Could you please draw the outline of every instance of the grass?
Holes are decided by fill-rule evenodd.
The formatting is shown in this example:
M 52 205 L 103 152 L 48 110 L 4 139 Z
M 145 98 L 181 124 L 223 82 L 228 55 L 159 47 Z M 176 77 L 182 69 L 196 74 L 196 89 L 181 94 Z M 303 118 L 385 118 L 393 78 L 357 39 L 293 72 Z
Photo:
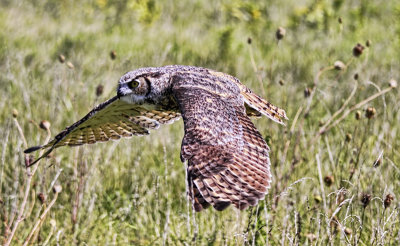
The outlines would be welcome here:
M 400 178 L 400 139 L 399 90 L 388 86 L 390 79 L 400 80 L 400 4 L 396 1 L 254 1 L 164 1 L 144 0 L 112 1 L 102 0 L 82 2 L 45 0 L 17 1 L 0 1 L 0 137 L 1 141 L 0 176 L 0 243 L 5 244 L 16 228 L 10 244 L 81 244 L 96 245 L 100 244 L 237 245 L 288 245 L 307 244 L 395 245 L 400 239 L 400 207 L 399 200 Z M 180 143 L 183 136 L 183 122 L 163 127 L 149 136 L 83 147 L 58 149 L 50 158 L 40 162 L 34 175 L 25 168 L 24 137 L 29 146 L 41 144 L 49 134 L 38 126 L 43 119 L 49 121 L 52 136 L 83 116 L 94 106 L 115 94 L 116 82 L 123 73 L 143 66 L 160 66 L 169 64 L 182 64 L 207 67 L 232 74 L 272 103 L 285 109 L 290 119 L 284 128 L 265 118 L 253 120 L 271 147 L 273 185 L 265 199 L 256 207 L 241 211 L 229 208 L 221 213 L 211 209 L 195 214 L 190 210 L 185 193 L 185 168 L 179 159 Z M 352 50 L 358 42 L 365 47 L 360 57 L 354 57 Z M 275 32 L 281 26 L 286 29 L 286 36 L 277 43 Z M 345 69 L 337 70 L 332 67 L 337 59 L 346 64 Z M 365 117 L 369 107 L 375 109 L 373 117 Z M 103 93 L 97 97 L 96 88 L 104 85 Z M 66 60 L 63 64 L 57 59 L 61 53 Z M 55 193 L 51 189 L 60 186 L 63 191 Z M 114 60 L 109 57 L 112 50 L 117 54 Z M 382 90 L 381 96 L 368 100 Z

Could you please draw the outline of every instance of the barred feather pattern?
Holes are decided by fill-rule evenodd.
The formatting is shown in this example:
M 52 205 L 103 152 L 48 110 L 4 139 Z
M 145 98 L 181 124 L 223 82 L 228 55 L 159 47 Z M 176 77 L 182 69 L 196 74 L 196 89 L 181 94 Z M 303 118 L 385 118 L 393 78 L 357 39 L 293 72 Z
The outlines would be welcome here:
M 185 134 L 182 144 L 181 159 L 188 162 L 188 196 L 192 200 L 194 209 L 199 212 L 211 205 L 218 210 L 222 210 L 232 204 L 237 208 L 242 209 L 256 205 L 260 199 L 264 198 L 271 183 L 270 164 L 268 152 L 269 148 L 264 140 L 246 114 L 246 110 L 239 94 L 228 96 L 224 98 L 207 90 L 190 88 L 191 78 L 179 78 L 185 82 L 175 82 L 173 90 L 178 100 L 185 126 Z
M 187 163 L 188 195 L 196 211 L 200 211 L 212 205 L 216 210 L 223 210 L 231 204 L 240 210 L 255 205 L 264 198 L 271 184 L 269 148 L 263 138 L 249 118 L 264 115 L 276 122 L 283 124 L 283 120 L 287 119 L 285 111 L 275 106 L 258 96 L 233 76 L 204 68 L 187 66 L 171 65 L 173 66 L 141 68 L 127 73 L 120 78 L 116 96 L 97 106 L 80 120 L 65 129 L 47 144 L 29 148 L 23 152 L 28 153 L 41 149 L 48 149 L 45 153 L 29 165 L 32 165 L 55 149 L 62 146 L 77 146 L 135 136 L 147 135 L 150 131 L 158 128 L 163 124 L 169 124 L 183 117 L 185 134 L 181 145 L 181 160 Z

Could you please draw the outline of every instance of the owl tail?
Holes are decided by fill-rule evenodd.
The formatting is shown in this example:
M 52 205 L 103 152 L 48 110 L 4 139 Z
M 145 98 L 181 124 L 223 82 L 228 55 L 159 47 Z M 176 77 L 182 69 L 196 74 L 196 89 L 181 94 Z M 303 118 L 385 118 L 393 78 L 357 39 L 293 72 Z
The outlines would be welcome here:
M 254 93 L 249 89 L 246 87 L 247 88 L 242 88 L 241 87 L 242 91 L 241 93 L 243 97 L 246 104 L 272 120 L 280 124 L 285 125 L 283 121 L 283 119 L 288 119 L 284 110 L 277 107 L 273 105 L 267 101 L 263 99 Z

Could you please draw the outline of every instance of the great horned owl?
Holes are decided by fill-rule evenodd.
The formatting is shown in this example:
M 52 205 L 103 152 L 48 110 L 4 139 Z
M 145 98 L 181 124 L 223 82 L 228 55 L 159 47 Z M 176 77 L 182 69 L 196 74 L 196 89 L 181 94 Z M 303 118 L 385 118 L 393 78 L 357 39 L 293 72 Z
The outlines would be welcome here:
M 187 163 L 188 196 L 197 212 L 211 205 L 218 210 L 222 210 L 231 204 L 240 209 L 256 205 L 259 199 L 263 199 L 271 183 L 269 147 L 248 117 L 264 115 L 277 122 L 283 124 L 282 119 L 287 119 L 285 111 L 274 106 L 256 95 L 236 78 L 227 74 L 200 67 L 174 65 L 170 66 L 141 68 L 127 73 L 120 78 L 116 96 L 97 106 L 84 117 L 61 132 L 49 143 L 27 149 L 25 154 L 40 149 L 49 149 L 30 165 L 32 165 L 55 149 L 61 146 L 77 146 L 137 135 L 148 135 L 150 129 L 156 129 L 162 124 L 171 123 L 182 116 L 184 123 L 184 136 L 181 149 L 181 161 Z

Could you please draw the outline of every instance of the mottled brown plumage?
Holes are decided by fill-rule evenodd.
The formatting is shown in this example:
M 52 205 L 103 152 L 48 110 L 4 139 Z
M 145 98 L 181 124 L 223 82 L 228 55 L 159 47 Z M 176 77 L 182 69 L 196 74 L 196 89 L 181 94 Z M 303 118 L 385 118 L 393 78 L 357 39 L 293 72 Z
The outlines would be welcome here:
M 129 72 L 120 78 L 116 96 L 96 107 L 79 121 L 68 127 L 47 144 L 27 149 L 26 153 L 41 149 L 49 149 L 33 163 L 35 163 L 56 148 L 62 146 L 74 146 L 118 139 L 135 135 L 148 135 L 150 129 L 156 129 L 162 124 L 169 124 L 183 116 L 185 134 L 182 141 L 181 160 L 187 163 L 188 195 L 196 211 L 200 211 L 210 205 L 221 211 L 231 204 L 240 209 L 256 205 L 266 194 L 271 182 L 269 148 L 263 138 L 249 118 L 249 116 L 258 116 L 262 114 L 283 125 L 282 119 L 286 119 L 285 112 L 256 95 L 233 76 L 203 68 L 177 65 L 156 68 L 143 68 Z

